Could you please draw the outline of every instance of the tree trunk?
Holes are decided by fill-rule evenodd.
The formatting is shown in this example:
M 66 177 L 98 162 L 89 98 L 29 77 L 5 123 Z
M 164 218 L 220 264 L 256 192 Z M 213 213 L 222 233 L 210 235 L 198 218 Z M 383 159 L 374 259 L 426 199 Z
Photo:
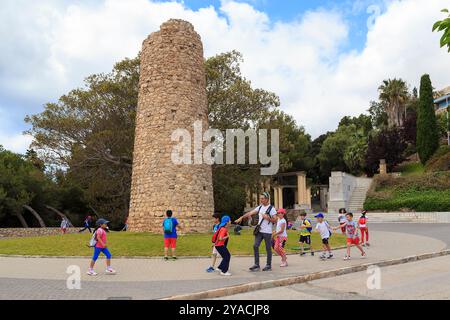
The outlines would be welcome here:
M 38 221 L 40 225 L 40 227 L 45 228 L 46 226 L 43 220 L 40 216 L 34 209 L 27 205 L 23 205 L 23 208 L 27 210 L 33 214 Z
M 18 212 L 20 213 L 16 213 L 18 214 L 16 215 L 20 222 L 23 228 L 29 228 L 28 224 L 27 223 L 22 214 L 23 213 Z
M 54 208 L 50 206 L 46 205 L 46 208 L 55 213 L 62 218 L 67 220 L 72 227 L 73 225 L 66 215 L 65 215 L 55 208 Z

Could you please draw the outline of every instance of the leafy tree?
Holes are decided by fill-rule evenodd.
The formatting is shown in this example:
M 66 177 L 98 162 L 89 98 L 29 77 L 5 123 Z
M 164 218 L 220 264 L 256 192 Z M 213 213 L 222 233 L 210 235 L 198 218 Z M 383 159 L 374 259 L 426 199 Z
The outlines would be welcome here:
M 409 96 L 408 90 L 406 82 L 401 79 L 392 79 L 384 80 L 382 85 L 378 89 L 380 93 L 379 98 L 383 105 L 388 116 L 388 124 L 390 127 L 395 126 L 402 126 L 405 118 L 406 111 L 406 107 Z
M 385 159 L 389 171 L 404 160 L 403 154 L 407 146 L 406 142 L 403 139 L 401 129 L 393 127 L 395 128 L 389 128 L 370 136 L 366 156 L 366 173 L 370 176 L 372 176 L 378 172 L 380 159 Z
M 308 171 L 313 165 L 313 159 L 310 155 L 309 151 L 311 147 L 311 139 L 309 135 L 305 133 L 304 128 L 297 125 L 296 121 L 289 115 L 280 110 L 274 110 L 269 116 L 265 123 L 261 123 L 260 128 L 268 128 L 266 129 L 274 128 L 279 129 L 280 135 L 280 172 L 295 171 Z
M 344 161 L 346 165 L 351 173 L 357 175 L 361 174 L 364 170 L 365 164 L 365 156 L 367 151 L 368 145 L 368 137 L 366 133 L 361 129 L 353 132 L 353 133 L 349 138 L 349 144 L 346 148 L 344 154 Z
M 420 99 L 417 122 L 417 149 L 420 159 L 423 164 L 432 156 L 439 146 L 439 136 L 437 124 L 434 107 L 433 90 L 429 75 L 423 75 L 421 79 L 420 92 Z
M 279 97 L 273 93 L 260 89 L 253 89 L 251 83 L 241 75 L 240 64 L 243 60 L 242 55 L 236 51 L 232 51 L 214 56 L 206 60 L 207 93 L 209 114 L 209 122 L 211 127 L 217 129 L 222 130 L 234 128 L 240 128 L 244 130 L 258 127 L 258 123 L 265 122 L 271 112 L 277 108 L 280 104 Z
M 342 171 L 349 172 L 349 168 L 345 162 L 344 157 L 346 149 L 350 143 L 349 138 L 356 129 L 354 126 L 346 127 L 347 126 L 342 126 L 334 133 L 327 137 L 323 143 L 319 153 L 317 157 L 320 165 L 320 170 L 323 175 L 330 176 L 331 171 Z
M 0 145 L 0 225 L 5 226 L 9 225 L 18 226 L 19 222 L 18 216 L 22 214 L 24 205 L 28 205 L 36 209 L 42 209 L 44 203 L 49 203 L 52 195 L 46 192 L 49 184 L 51 183 L 42 171 L 34 167 L 33 163 L 27 160 L 23 156 L 7 151 Z M 34 220 L 32 220 L 30 225 L 33 225 Z
M 311 147 L 309 153 L 309 157 L 313 160 L 313 164 L 307 175 L 312 179 L 313 183 L 327 184 L 329 179 L 329 172 L 322 172 L 320 166 L 320 162 L 318 156 L 320 153 L 323 144 L 326 139 L 331 136 L 335 132 L 329 132 L 321 135 L 311 142 Z
M 443 31 L 443 33 L 440 40 L 440 44 L 441 48 L 445 46 L 447 46 L 448 52 L 450 52 L 450 14 L 444 19 L 436 22 L 433 26 L 432 30 L 433 32 L 437 31 L 439 32 Z M 440 12 L 449 13 L 448 9 L 444 9 Z
M 379 102 L 371 101 L 369 110 L 368 111 L 370 115 L 372 124 L 372 127 L 381 130 L 387 127 L 388 125 L 388 115 L 385 110 L 383 103 Z
M 139 58 L 134 59 L 127 59 L 115 65 L 112 73 L 93 75 L 87 78 L 85 88 L 73 90 L 59 99 L 58 103 L 48 103 L 42 113 L 27 117 L 25 122 L 32 123 L 32 129 L 28 132 L 34 136 L 33 148 L 39 151 L 50 168 L 66 168 L 66 174 L 73 184 L 81 187 L 85 192 L 86 200 L 102 214 L 123 219 L 128 207 L 131 179 L 132 155 L 134 140 L 134 131 L 138 91 L 139 69 Z
M 372 120 L 371 116 L 370 116 L 362 114 L 360 116 L 356 117 L 352 117 L 346 116 L 342 118 L 339 124 L 339 127 L 345 126 L 349 126 L 354 125 L 358 130 L 362 130 L 362 131 L 364 135 L 368 135 L 373 129 Z

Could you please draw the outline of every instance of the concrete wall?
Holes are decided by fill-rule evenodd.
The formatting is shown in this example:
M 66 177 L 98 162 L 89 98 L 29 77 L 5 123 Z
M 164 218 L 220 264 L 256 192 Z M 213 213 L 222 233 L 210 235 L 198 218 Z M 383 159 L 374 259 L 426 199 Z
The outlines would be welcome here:
M 349 200 L 353 191 L 357 184 L 357 179 L 353 175 L 343 172 L 332 172 L 331 176 L 329 180 L 329 191 L 328 212 L 337 212 L 341 208 L 347 208 Z
M 29 237 L 48 236 L 61 234 L 60 228 L 0 228 L 0 239 L 3 238 Z M 69 228 L 66 233 L 76 233 L 82 228 Z M 86 235 L 88 232 L 86 230 Z
M 328 212 L 332 213 L 337 212 L 341 208 L 349 208 L 349 202 L 355 188 L 363 188 L 367 190 L 370 186 L 372 179 L 364 177 L 356 177 L 348 173 L 342 172 L 332 172 L 331 176 L 329 180 L 329 191 Z

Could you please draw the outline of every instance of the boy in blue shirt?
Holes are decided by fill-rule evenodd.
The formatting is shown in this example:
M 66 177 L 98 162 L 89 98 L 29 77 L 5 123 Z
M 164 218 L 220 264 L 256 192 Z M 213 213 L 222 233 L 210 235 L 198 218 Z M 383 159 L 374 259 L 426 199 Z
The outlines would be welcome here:
M 172 251 L 172 259 L 176 260 L 177 258 L 175 253 L 176 251 L 177 231 L 177 227 L 180 225 L 175 217 L 174 219 L 172 210 L 167 210 L 166 214 L 167 218 L 163 221 L 164 241 L 164 255 L 165 253 L 164 259 L 169 261 L 168 252 L 170 247 Z

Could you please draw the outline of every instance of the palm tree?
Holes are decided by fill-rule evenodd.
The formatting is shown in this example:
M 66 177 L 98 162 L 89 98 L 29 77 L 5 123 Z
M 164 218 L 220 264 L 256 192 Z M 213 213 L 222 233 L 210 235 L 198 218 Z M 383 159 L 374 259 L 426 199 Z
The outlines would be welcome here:
M 406 82 L 401 79 L 392 79 L 384 80 L 382 85 L 378 89 L 380 93 L 379 96 L 380 101 L 384 104 L 385 110 L 388 115 L 388 123 L 389 127 L 399 126 L 403 126 L 405 118 L 406 108 L 407 102 L 409 98 L 408 88 Z

